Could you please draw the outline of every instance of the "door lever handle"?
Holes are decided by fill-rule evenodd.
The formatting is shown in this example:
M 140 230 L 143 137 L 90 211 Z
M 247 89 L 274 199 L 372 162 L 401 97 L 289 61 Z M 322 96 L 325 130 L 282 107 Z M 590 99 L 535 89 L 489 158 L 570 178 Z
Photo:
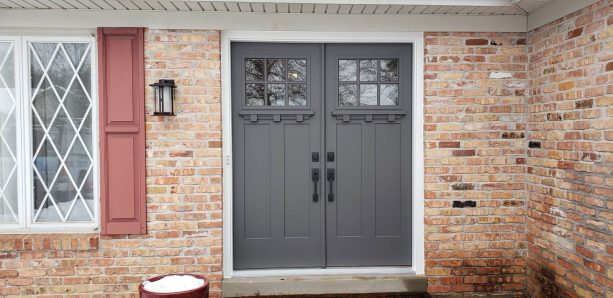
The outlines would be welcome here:
M 319 198 L 317 190 L 317 185 L 320 178 L 320 174 L 319 169 L 312 169 L 311 177 L 313 182 L 313 198 L 312 196 L 313 202 L 318 202 L 318 198 Z
M 335 179 L 335 169 L 327 169 L 327 179 L 329 183 L 329 190 L 328 197 L 328 201 L 331 202 L 334 200 L 333 187 L 333 182 Z

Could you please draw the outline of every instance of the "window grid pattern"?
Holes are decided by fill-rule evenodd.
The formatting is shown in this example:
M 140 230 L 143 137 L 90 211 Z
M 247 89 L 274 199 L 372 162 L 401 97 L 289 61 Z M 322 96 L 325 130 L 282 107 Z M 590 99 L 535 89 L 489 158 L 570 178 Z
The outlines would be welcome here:
M 395 58 L 386 59 L 367 58 L 363 59 L 338 59 L 338 102 L 339 106 L 382 106 L 399 105 L 399 74 L 398 67 L 399 59 Z
M 92 123 L 91 70 L 91 45 L 87 43 L 56 43 L 34 42 L 28 44 L 31 79 L 31 91 L 30 103 L 32 119 L 32 156 L 31 164 L 33 172 L 33 209 L 32 222 L 94 222 L 93 172 Z
M 307 92 L 308 88 L 307 75 L 308 70 L 307 59 L 301 58 L 247 58 L 245 61 L 245 104 L 248 106 L 273 106 L 277 107 L 288 106 L 307 106 Z
M 17 153 L 16 118 L 16 107 L 17 103 L 15 89 L 15 79 L 14 56 L 15 42 L 0 42 L 0 107 L 0 148 L 0 223 L 15 223 L 19 222 L 19 216 L 17 190 L 17 162 L 18 164 Z

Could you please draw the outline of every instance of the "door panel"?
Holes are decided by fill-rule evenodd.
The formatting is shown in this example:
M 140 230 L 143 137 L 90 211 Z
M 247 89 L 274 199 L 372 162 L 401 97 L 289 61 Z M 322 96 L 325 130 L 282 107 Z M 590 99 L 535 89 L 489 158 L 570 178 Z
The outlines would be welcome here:
M 324 265 L 323 220 L 323 203 L 313 200 L 313 182 L 320 193 L 323 186 L 323 180 L 311 181 L 311 169 L 322 169 L 321 161 L 312 162 L 311 152 L 322 152 L 321 83 L 321 45 L 311 44 L 288 44 L 232 43 L 232 86 L 234 173 L 233 217 L 234 261 L 234 269 L 319 267 Z
M 310 44 L 232 43 L 232 86 L 234 174 L 233 215 L 234 269 L 288 268 L 342 266 L 394 266 L 411 265 L 411 138 L 412 46 L 405 44 Z M 318 179 L 313 179 L 314 171 L 319 171 Z M 319 160 L 312 156 L 319 153 Z
M 327 266 L 357 266 L 410 265 L 411 256 L 410 227 L 411 205 L 411 122 L 410 118 L 411 96 L 411 65 L 412 49 L 410 45 L 387 44 L 327 44 L 326 49 L 326 152 L 335 152 L 335 161 L 327 163 L 326 167 L 337 171 L 336 180 L 332 185 L 334 200 L 326 203 L 326 228 Z

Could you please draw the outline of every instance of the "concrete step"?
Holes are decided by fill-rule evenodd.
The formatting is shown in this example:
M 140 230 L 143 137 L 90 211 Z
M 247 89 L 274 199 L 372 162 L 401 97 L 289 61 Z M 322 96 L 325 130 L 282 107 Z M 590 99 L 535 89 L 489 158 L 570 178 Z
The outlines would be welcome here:
M 384 298 L 414 298 L 428 297 L 423 295 L 426 291 L 427 285 L 426 277 L 422 275 L 319 275 L 315 276 L 291 276 L 269 277 L 246 277 L 223 279 L 222 284 L 223 297 L 297 297 L 301 298 L 312 297 L 319 297 L 327 298 L 336 297 L 350 297 L 363 298 L 367 297 Z

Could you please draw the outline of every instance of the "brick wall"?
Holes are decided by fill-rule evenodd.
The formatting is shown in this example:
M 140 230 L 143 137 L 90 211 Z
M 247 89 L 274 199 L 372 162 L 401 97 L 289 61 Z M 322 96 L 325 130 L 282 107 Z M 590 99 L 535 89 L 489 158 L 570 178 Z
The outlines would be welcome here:
M 526 37 L 525 33 L 425 33 L 425 177 L 426 181 L 425 206 L 425 237 L 426 273 L 428 277 L 428 291 L 433 294 L 453 292 L 494 292 L 520 295 L 525 289 L 525 270 L 526 234 L 525 217 L 526 197 L 524 177 L 526 169 L 525 94 L 527 87 L 527 58 L 525 50 Z
M 529 140 L 527 186 L 528 194 L 528 289 L 535 297 L 613 297 L 613 174 L 613 56 L 613 5 L 611 1 L 603 0 L 591 6 L 530 32 L 528 36 L 529 69 L 528 124 L 528 136 Z
M 144 278 L 166 273 L 187 272 L 203 273 L 212 279 L 212 297 L 220 297 L 222 216 L 220 63 L 219 32 L 191 30 L 148 30 L 145 37 L 146 83 L 150 84 L 161 78 L 175 78 L 179 87 L 175 108 L 178 113 L 176 117 L 152 117 L 153 97 L 151 88 L 146 87 L 147 194 L 148 235 L 137 236 L 102 237 L 97 234 L 22 235 L 0 235 L 0 295 L 27 295 L 56 297 L 60 295 L 95 296 L 109 295 L 115 297 L 137 293 L 137 286 Z
M 425 71 L 426 267 L 430 294 L 503 292 L 519 298 L 526 289 L 538 297 L 611 297 L 613 252 L 611 235 L 613 171 L 612 88 L 609 82 L 613 80 L 611 29 L 613 23 L 610 0 L 602 0 L 598 4 L 529 33 L 425 33 Z M 101 237 L 97 234 L 0 235 L 0 295 L 78 296 L 107 294 L 117 296 L 135 293 L 139 281 L 150 276 L 173 272 L 203 272 L 213 279 L 213 297 L 218 297 L 221 277 L 221 191 L 222 177 L 219 31 L 190 30 L 147 30 L 146 35 L 146 83 L 151 83 L 161 78 L 175 78 L 178 86 L 177 117 L 154 117 L 151 89 L 147 88 L 147 135 L 148 235 L 136 236 Z

